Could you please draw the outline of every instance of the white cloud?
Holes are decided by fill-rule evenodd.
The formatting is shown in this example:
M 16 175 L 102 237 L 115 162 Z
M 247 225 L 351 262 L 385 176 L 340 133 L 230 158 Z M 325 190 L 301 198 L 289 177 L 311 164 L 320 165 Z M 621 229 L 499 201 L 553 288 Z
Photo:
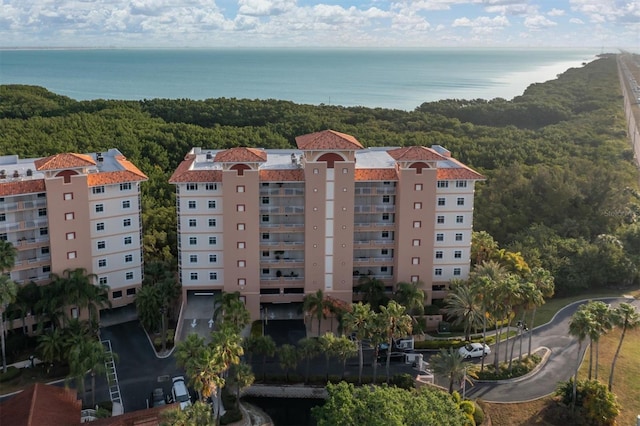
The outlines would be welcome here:
M 525 27 L 531 30 L 538 30 L 546 28 L 553 27 L 558 24 L 548 19 L 542 15 L 537 15 L 535 16 L 530 16 L 524 19 L 524 23 Z
M 570 23 L 575 24 L 584 25 L 584 23 L 581 19 L 577 18 L 571 18 L 569 21 Z
M 279 15 L 291 10 L 296 7 L 296 0 L 239 0 L 238 3 L 240 7 L 238 13 L 243 15 L 258 16 L 266 16 Z
M 548 12 L 546 13 L 550 16 L 554 17 L 559 16 L 563 16 L 565 13 L 565 11 L 560 9 L 553 8 Z

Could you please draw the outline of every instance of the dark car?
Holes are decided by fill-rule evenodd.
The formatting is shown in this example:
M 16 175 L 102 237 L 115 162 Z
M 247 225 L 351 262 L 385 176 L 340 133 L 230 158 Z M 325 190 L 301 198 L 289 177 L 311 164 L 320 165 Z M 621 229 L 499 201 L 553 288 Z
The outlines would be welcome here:
M 165 405 L 166 403 L 164 392 L 162 388 L 155 388 L 151 394 L 149 402 L 150 407 L 153 407 Z

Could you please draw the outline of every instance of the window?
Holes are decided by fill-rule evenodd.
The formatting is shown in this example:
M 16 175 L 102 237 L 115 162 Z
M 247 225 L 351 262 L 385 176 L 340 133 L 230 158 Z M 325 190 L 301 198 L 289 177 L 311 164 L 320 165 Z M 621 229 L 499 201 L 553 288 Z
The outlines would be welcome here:
M 120 183 L 120 191 L 127 191 L 132 189 L 132 185 L 130 182 Z
M 441 276 L 442 274 L 442 269 L 440 268 L 436 268 L 434 272 L 435 276 Z
M 98 241 L 97 244 L 97 249 L 101 250 L 106 248 L 106 242 L 104 241 Z
M 5 233 L 1 233 L 0 236 L 0 241 L 8 241 L 8 235 Z
M 463 234 L 461 233 L 456 233 L 455 236 L 455 241 L 462 241 L 463 239 Z
M 77 252 L 75 251 L 70 251 L 72 252 L 67 252 L 67 259 L 76 259 L 77 257 Z
M 465 203 L 465 199 L 462 197 L 458 197 L 457 200 L 457 205 L 459 206 L 463 206 Z
M 218 190 L 217 189 L 217 184 L 215 183 L 206 183 L 205 185 L 205 189 L 208 191 Z
M 237 206 L 237 212 L 244 212 L 245 210 L 245 206 L 244 204 L 240 204 L 238 205 Z
M 423 187 L 423 185 L 421 184 L 415 184 L 414 186 L 414 190 L 417 191 L 422 191 Z
M 245 186 L 243 185 L 238 185 L 236 188 L 236 192 L 239 193 L 244 193 L 245 191 Z
M 419 281 L 419 276 L 417 275 L 412 275 L 411 278 L 411 282 L 416 283 Z
M 413 224 L 413 228 L 420 228 L 421 226 L 421 221 L 414 221 Z
M 43 247 L 42 246 L 41 251 L 40 249 L 42 255 L 45 255 L 50 253 L 50 248 L 47 246 Z
M 238 223 L 237 226 L 237 230 L 242 231 L 244 231 L 246 227 L 247 226 L 243 223 Z
M 129 209 L 131 207 L 131 203 L 130 200 L 126 200 L 122 201 L 122 208 L 125 209 Z
M 39 229 L 39 233 L 41 237 L 42 236 L 48 235 L 48 227 L 43 227 Z
M 129 218 L 125 218 L 127 219 L 123 219 L 123 227 L 127 227 L 131 226 L 131 219 Z
M 347 168 L 343 168 L 342 171 L 343 174 L 348 174 L 348 170 Z
M 189 225 L 189 227 L 196 227 L 197 225 L 197 220 L 195 219 L 189 219 L 188 223 Z
M 134 273 L 132 272 L 126 272 L 125 277 L 126 280 L 132 280 L 134 276 Z M 132 290 L 132 289 L 128 289 L 127 291 L 127 295 L 133 295 L 131 294 L 129 294 L 129 290 Z M 136 294 L 135 293 L 135 289 L 133 289 L 134 290 L 133 294 Z
M 262 257 L 269 257 L 270 255 L 270 251 L 266 250 L 267 251 L 262 251 Z
M 238 268 L 245 268 L 246 266 L 246 261 L 244 260 L 238 260 L 237 263 Z
M 215 254 L 209 254 L 209 262 L 212 263 L 216 263 L 217 261 L 217 255 Z
M 438 215 L 437 218 L 437 223 L 439 224 L 443 224 L 445 223 L 445 219 L 444 215 Z
M 319 170 L 318 168 L 314 168 L 313 170 L 313 174 L 319 174 Z
M 198 184 L 196 183 L 187 183 L 186 188 L 187 191 L 194 191 L 198 190 Z
M 261 219 L 263 223 L 268 223 L 270 219 L 269 215 L 268 214 L 264 214 Z
M 45 208 L 40 208 L 38 211 L 38 216 L 41 217 L 47 216 L 47 209 Z
M 6 214 L 4 213 L 0 213 L 0 222 L 5 222 L 6 220 Z
M 74 219 L 74 212 L 67 212 L 69 213 L 65 213 L 65 221 L 75 220 Z
M 95 212 L 98 213 L 104 212 L 104 205 L 102 204 L 96 204 L 95 207 Z
M 113 299 L 117 299 L 122 297 L 122 292 L 123 291 L 120 290 L 112 292 L 112 295 Z
M 107 277 L 100 277 L 99 280 L 99 284 L 102 285 L 106 285 L 108 284 L 108 280 Z
M 417 247 L 421 245 L 421 240 L 417 239 L 413 239 L 412 241 L 412 245 Z
M 216 201 L 214 200 L 209 200 L 208 203 L 208 208 L 211 209 L 215 209 L 216 207 Z
M 95 194 L 101 194 L 105 192 L 105 187 L 103 186 L 97 186 L 92 188 L 92 193 Z
M 190 280 L 195 281 L 193 280 L 198 280 L 198 273 L 196 272 L 191 272 L 190 275 Z
M 105 259 L 99 259 L 98 262 L 98 266 L 99 268 L 103 268 L 107 266 L 107 260 Z
M 246 279 L 242 278 L 239 278 L 237 281 L 239 286 L 245 286 L 246 284 Z
M 418 257 L 413 257 L 412 260 L 412 264 L 415 265 L 419 265 L 420 263 L 420 258 Z
M 100 222 L 96 224 L 96 231 L 104 231 L 105 229 L 105 224 L 102 222 Z
M 73 200 L 73 193 L 65 193 L 63 194 L 63 198 L 66 202 L 67 201 Z
M 385 239 L 389 238 L 389 231 L 382 231 L 381 236 L 381 238 Z
M 270 201 L 269 197 L 262 197 L 262 204 L 269 204 L 270 202 Z
M 75 232 L 70 232 L 66 233 L 66 240 L 74 240 L 76 236 Z
M 453 275 L 456 276 L 460 276 L 461 274 L 461 269 L 459 268 L 454 268 L 453 271 Z
M 464 217 L 460 215 L 459 215 L 457 216 L 456 217 L 456 223 L 463 223 L 464 219 Z
M 197 245 L 197 237 L 189 237 L 189 245 Z
M 217 278 L 217 272 L 209 272 L 209 279 L 213 281 L 217 280 L 218 276 Z
M 216 225 L 216 219 L 214 218 L 209 218 L 208 221 L 208 226 L 211 227 L 215 227 Z
M 268 233 L 262 233 L 261 238 L 263 240 L 269 240 L 270 238 L 270 234 Z
M 129 263 L 133 262 L 133 256 L 132 254 L 129 254 L 125 255 L 124 259 L 125 263 Z
M 51 266 L 49 265 L 47 265 L 42 267 L 42 272 L 46 274 L 46 273 L 50 273 L 51 271 Z
M 210 236 L 208 240 L 209 241 L 209 245 L 216 245 L 217 243 L 217 237 L 214 236 Z
M 414 204 L 414 208 L 415 210 L 419 210 L 422 209 L 422 203 L 420 202 L 415 202 Z
M 196 207 L 197 205 L 195 200 L 192 200 L 188 201 L 188 208 L 191 209 L 196 209 Z
M 448 188 L 448 181 L 438 181 L 437 183 L 437 187 L 440 188 Z
M 438 259 L 442 259 L 443 257 L 443 251 L 436 251 L 435 254 L 435 258 Z
M 124 238 L 124 244 L 126 245 L 128 245 L 132 244 L 132 237 L 129 236 Z
M 380 269 L 381 272 L 388 272 L 388 267 L 386 266 L 382 266 Z
M 130 288 L 126 290 L 126 295 L 129 296 L 134 296 L 136 293 L 136 288 Z M 127 272 L 126 277 L 126 279 L 133 279 L 133 272 Z M 131 276 L 131 278 L 128 277 Z
M 246 247 L 246 242 L 238 242 L 237 244 L 237 248 L 240 249 L 245 249 Z
M 467 181 L 462 180 L 458 180 L 457 182 L 456 180 L 456 187 L 459 188 L 466 188 L 467 186 Z
M 444 234 L 442 233 L 437 233 L 436 236 L 436 241 L 442 242 L 443 240 L 444 242 Z
M 381 249 L 381 255 L 386 256 L 388 255 L 389 250 L 387 249 Z
M 439 197 L 437 201 L 438 206 L 445 206 L 446 202 L 446 199 L 443 197 Z
M 459 259 L 462 257 L 462 251 L 456 250 L 454 253 L 454 258 Z
M 189 262 L 192 263 L 197 263 L 198 261 L 198 256 L 193 254 L 189 256 Z
M 382 198 L 382 203 L 390 203 L 390 196 L 388 195 L 384 195 Z
M 382 214 L 382 221 L 389 221 L 390 217 L 391 216 L 387 213 L 383 213 L 385 214 Z

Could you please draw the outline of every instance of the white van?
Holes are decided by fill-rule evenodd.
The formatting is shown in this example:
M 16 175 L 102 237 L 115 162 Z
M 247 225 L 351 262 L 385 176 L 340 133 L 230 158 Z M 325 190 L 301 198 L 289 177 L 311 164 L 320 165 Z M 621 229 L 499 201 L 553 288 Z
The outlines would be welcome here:
M 173 377 L 172 395 L 173 401 L 179 403 L 182 410 L 183 410 L 190 406 L 191 402 L 187 387 L 183 376 Z

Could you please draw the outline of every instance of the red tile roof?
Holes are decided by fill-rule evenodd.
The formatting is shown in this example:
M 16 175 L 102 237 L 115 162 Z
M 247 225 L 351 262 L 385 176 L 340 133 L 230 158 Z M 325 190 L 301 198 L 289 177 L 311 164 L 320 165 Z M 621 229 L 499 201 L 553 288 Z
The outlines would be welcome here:
M 432 149 L 422 146 L 411 146 L 409 147 L 405 147 L 394 149 L 387 151 L 389 155 L 397 161 L 432 161 L 443 160 L 447 159 Z
M 6 196 L 24 194 L 30 193 L 45 192 L 45 184 L 43 179 L 38 179 L 36 180 L 15 181 L 11 181 L 4 183 L 0 183 L 0 196 Z
M 262 181 L 278 182 L 281 181 L 304 181 L 304 171 L 300 169 L 291 169 L 287 170 L 259 170 L 259 179 Z
M 397 173 L 396 169 L 392 168 L 387 168 L 383 169 L 355 169 L 355 181 L 394 181 L 398 180 Z
M 486 179 L 483 176 L 469 168 L 465 167 L 459 168 L 438 168 L 437 173 L 437 180 L 482 180 Z
M 60 426 L 76 425 L 80 424 L 81 402 L 77 399 L 75 390 L 40 383 L 36 383 L 18 394 L 0 403 L 0 424 L 10 426 L 49 426 L 53 425 Z
M 90 426 L 157 426 L 161 424 L 162 417 L 162 413 L 167 410 L 175 409 L 179 409 L 178 404 L 170 404 L 168 405 L 160 406 L 147 409 L 130 412 L 117 416 L 100 419 L 91 422 Z
M 263 149 L 242 147 L 237 147 L 218 152 L 215 156 L 214 161 L 219 162 L 237 163 L 254 162 L 265 162 L 267 159 L 267 153 Z
M 221 182 L 222 178 L 222 170 L 202 170 L 194 171 L 190 169 L 196 158 L 196 155 L 192 154 L 187 154 L 184 159 L 179 165 L 172 175 L 169 180 L 170 183 L 203 182 Z
M 331 130 L 326 130 L 305 135 L 299 136 L 295 138 L 298 148 L 302 150 L 313 150 L 320 151 L 325 150 L 329 151 L 334 150 L 356 150 L 363 149 L 362 144 L 353 136 Z
M 113 171 L 102 171 L 88 175 L 88 185 L 91 186 L 114 184 L 126 182 L 145 181 L 149 178 L 133 164 L 122 155 L 115 156 L 115 158 L 118 162 L 125 170 Z
M 60 170 L 72 168 L 78 168 L 96 165 L 96 163 L 89 155 L 70 153 L 62 153 L 39 159 L 34 161 L 37 170 L 41 171 L 44 170 Z

